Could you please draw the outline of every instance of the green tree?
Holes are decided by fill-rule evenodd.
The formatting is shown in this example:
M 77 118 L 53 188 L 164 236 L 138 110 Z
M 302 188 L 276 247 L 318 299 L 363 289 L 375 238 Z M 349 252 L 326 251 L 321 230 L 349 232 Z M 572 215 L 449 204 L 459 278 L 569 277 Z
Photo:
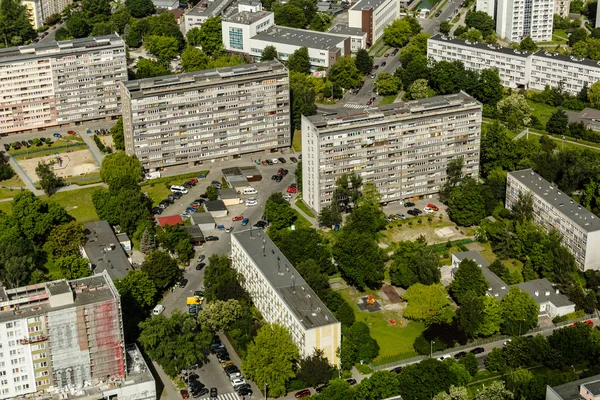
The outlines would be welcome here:
M 334 379 L 329 384 L 322 392 L 319 396 L 322 400 L 344 400 L 353 398 L 354 394 L 353 388 L 344 380 L 338 379 Z
M 48 163 L 40 161 L 35 169 L 36 175 L 38 176 L 40 185 L 46 194 L 46 195 L 51 196 L 56 190 L 60 183 L 60 179 L 56 175 L 53 170 L 52 163 Z
M 469 28 L 473 28 L 479 30 L 484 38 L 485 37 L 495 32 L 496 25 L 494 19 L 484 11 L 477 11 L 475 12 L 469 12 L 465 19 L 465 23 Z
M 281 230 L 273 233 L 270 237 L 291 263 L 296 266 L 302 262 L 312 259 L 317 263 L 320 272 L 327 274 L 332 274 L 336 272 L 335 267 L 331 261 L 331 252 L 320 232 L 313 228 L 299 228 L 293 231 Z
M 503 86 L 497 69 L 485 69 L 480 72 L 478 83 L 477 81 L 476 89 L 473 94 L 475 98 L 483 103 L 495 106 L 502 98 L 503 92 Z
M 469 400 L 467 389 L 464 387 L 455 387 L 453 384 L 448 390 L 448 392 L 441 392 L 434 396 L 433 400 Z M 441 22 L 447 22 L 446 20 Z
M 264 61 L 269 61 L 274 60 L 278 58 L 278 53 L 274 45 L 269 45 L 264 48 L 264 49 L 261 55 L 261 61 L 266 62 Z
M 37 34 L 26 16 L 26 7 L 19 0 L 0 0 L 0 41 L 4 42 L 4 47 L 20 45 L 37 37 Z
M 66 223 L 74 219 L 59 205 L 51 201 L 43 201 L 29 191 L 23 191 L 14 196 L 12 203 L 12 213 L 11 220 L 15 222 L 15 229 L 19 231 L 20 240 L 28 239 L 36 243 L 44 243 L 54 226 Z M 32 248 L 20 253 L 12 253 L 12 255 L 30 255 L 34 252 Z M 20 242 L 13 240 L 9 247 L 19 247 Z
M 499 348 L 493 348 L 489 355 L 485 360 L 485 365 L 487 370 L 491 372 L 503 372 L 507 367 L 506 358 L 505 358 L 503 349 Z
M 209 18 L 200 26 L 200 43 L 203 51 L 210 57 L 215 57 L 224 51 L 224 47 L 222 41 L 222 34 L 221 17 L 219 16 Z
M 376 78 L 374 83 L 377 93 L 384 96 L 397 94 L 400 88 L 401 82 L 398 78 L 387 72 L 383 72 L 378 74 Z
M 239 282 L 238 273 L 232 268 L 229 260 L 226 255 L 219 255 L 213 254 L 209 259 L 208 264 L 205 269 L 204 280 L 204 284 L 206 288 L 205 292 L 205 296 L 208 301 L 236 299 L 250 301 L 248 295 L 240 285 Z
M 164 63 L 159 62 L 144 58 L 139 60 L 136 64 L 137 69 L 135 73 L 135 79 L 143 79 L 160 76 L 170 75 L 170 71 L 166 68 Z
M 482 185 L 470 177 L 465 177 L 462 181 L 460 185 L 452 189 L 448 200 L 449 212 L 449 216 L 452 221 L 461 226 L 470 226 L 477 225 L 486 215 L 485 199 L 482 193 Z
M 204 330 L 198 332 L 196 321 L 192 315 L 176 310 L 168 318 L 163 314 L 150 318 L 140 323 L 141 332 L 138 340 L 148 356 L 157 361 L 168 375 L 173 377 L 191 365 L 196 364 L 206 358 L 207 351 L 212 339 L 211 333 Z
M 519 46 L 519 50 L 524 51 L 530 52 L 534 52 L 538 50 L 538 47 L 531 38 L 530 36 L 526 37 L 520 42 Z
M 478 296 L 472 291 L 467 291 L 463 296 L 461 306 L 457 314 L 458 318 L 458 323 L 461 330 L 463 332 L 470 338 L 475 337 L 480 325 L 482 324 L 484 316 L 483 312 L 484 308 L 483 298 Z
M 416 100 L 428 97 L 430 89 L 428 85 L 428 81 L 425 79 L 417 79 L 408 87 L 408 91 L 410 95 L 411 99 Z
M 154 284 L 146 272 L 138 270 L 133 270 L 128 272 L 126 276 L 115 281 L 115 285 L 122 298 L 126 298 L 132 300 L 136 306 L 141 310 L 149 311 L 156 303 L 157 290 Z
M 142 238 L 140 242 L 140 251 L 145 254 L 147 254 L 156 249 L 156 245 L 155 238 L 154 234 L 150 232 L 150 231 L 147 227 L 143 232 Z
M 70 255 L 62 257 L 55 260 L 54 264 L 57 269 L 61 271 L 61 275 L 60 278 L 69 279 L 75 279 L 90 276 L 92 272 L 89 266 L 89 261 L 85 259 L 78 255 Z
M 308 85 L 307 77 L 304 73 L 290 71 L 290 86 L 292 105 L 292 123 L 295 129 L 300 129 L 301 125 L 301 119 L 302 115 L 308 116 L 316 114 L 316 106 L 315 101 L 316 97 L 316 93 L 314 89 Z
M 462 302 L 468 292 L 472 292 L 476 297 L 485 295 L 489 286 L 489 285 L 483 275 L 481 267 L 478 266 L 476 262 L 470 259 L 464 259 L 459 265 L 458 269 L 451 284 L 450 291 L 452 295 L 459 305 L 462 305 Z
M 483 40 L 483 35 L 481 31 L 477 29 L 469 29 L 468 31 L 461 35 L 461 37 L 469 41 L 474 42 L 482 42 Z
M 475 331 L 476 336 L 488 337 L 498 332 L 503 321 L 503 311 L 499 301 L 495 297 L 485 296 L 481 299 L 483 300 L 482 320 Z
M 70 34 L 69 30 L 64 27 L 61 27 L 55 30 L 55 40 L 58 41 L 70 40 L 75 39 L 73 38 L 75 37 Z
M 375 358 L 379 353 L 380 349 L 378 343 L 371 337 L 370 330 L 367 324 L 363 322 L 356 322 L 349 328 L 348 335 L 355 344 L 356 348 L 356 356 L 359 361 L 362 360 L 366 362 L 369 362 Z
M 459 363 L 462 364 L 472 377 L 473 377 L 478 373 L 479 369 L 479 363 L 477 358 L 474 353 L 469 352 L 459 360 Z
M 475 400 L 514 400 L 514 394 L 508 390 L 504 387 L 504 383 L 500 381 L 493 381 L 483 389 L 480 393 L 476 395 Z
M 3 257 L 0 260 L 0 277 L 5 287 L 10 289 L 22 286 L 26 283 L 30 274 L 34 268 L 34 261 L 32 256 L 11 256 L 9 257 Z
M 355 231 L 361 234 L 370 234 L 375 240 L 378 231 L 384 228 L 386 224 L 385 215 L 381 210 L 379 203 L 375 206 L 366 204 L 355 208 L 347 219 L 346 224 L 344 229 L 347 231 Z
M 120 116 L 116 123 L 110 130 L 110 134 L 113 139 L 113 146 L 118 150 L 125 150 L 124 143 L 124 132 L 122 116 L 121 118 Z
M 310 387 L 315 387 L 320 384 L 328 383 L 331 379 L 333 374 L 333 369 L 328 360 L 324 355 L 323 350 L 316 348 L 311 356 L 301 358 L 298 364 L 298 373 L 297 377 L 304 382 Z
M 341 237 L 333 247 L 332 252 L 335 259 L 339 264 L 339 268 L 344 278 L 351 284 L 355 286 L 360 290 L 364 290 L 366 287 L 373 288 L 379 287 L 383 281 L 385 257 L 383 250 L 379 247 L 377 242 L 369 235 L 352 230 L 347 230 L 343 228 Z
M 131 15 L 127 7 L 121 6 L 111 15 L 111 20 L 115 25 L 119 34 L 123 34 L 127 25 L 131 19 Z
M 391 24 L 384 28 L 383 40 L 385 44 L 394 47 L 400 48 L 405 46 L 409 41 L 413 34 L 414 34 L 410 23 L 405 19 L 398 19 Z
M 390 276 L 392 284 L 403 288 L 407 288 L 417 283 L 421 283 L 425 285 L 432 285 L 440 281 L 441 275 L 440 269 L 441 265 L 439 257 L 434 248 L 428 246 L 424 238 L 421 237 L 415 241 L 400 241 L 394 254 L 394 259 L 390 268 Z
M 440 22 L 439 29 L 440 33 L 441 33 L 444 35 L 448 35 L 450 32 L 452 28 L 452 26 L 449 21 L 448 21 L 445 20 Z
M 437 314 L 447 313 L 446 309 L 450 309 L 450 303 L 447 298 L 447 294 L 441 286 L 437 284 L 428 286 L 418 283 L 409 287 L 403 296 L 403 299 L 408 302 L 403 314 L 405 318 L 423 321 Z
M 146 273 L 155 284 L 158 289 L 164 288 L 175 281 L 179 275 L 180 271 L 175 260 L 169 256 L 169 254 L 159 249 L 148 254 L 142 264 L 141 270 Z
M 305 74 L 310 74 L 310 60 L 307 47 L 303 46 L 295 51 L 290 55 L 286 64 L 291 74 L 293 72 L 299 72 Z
M 10 165 L 4 158 L 4 156 L 2 152 L 0 152 L 0 181 L 7 180 L 11 178 L 16 174 Z
M 497 104 L 497 108 L 501 118 L 505 121 L 508 128 L 512 130 L 518 129 L 524 126 L 530 125 L 531 121 L 531 111 L 526 99 L 522 94 L 514 93 L 509 96 L 501 100 Z
M 533 221 L 533 196 L 531 192 L 520 192 L 518 196 L 517 201 L 513 205 L 512 210 L 512 218 L 521 223 L 526 220 Z
M 264 387 L 267 383 L 269 392 L 272 397 L 277 397 L 287 394 L 286 382 L 296 376 L 294 369 L 296 363 L 299 359 L 299 352 L 288 330 L 282 324 L 265 324 L 258 330 L 257 334 L 252 343 L 248 346 L 246 358 L 242 362 L 242 368 L 246 376 L 254 381 L 260 387 Z
M 137 183 L 143 179 L 141 162 L 134 156 L 129 156 L 123 152 L 118 152 L 107 156 L 103 159 L 100 174 L 102 181 L 111 187 L 113 186 L 117 188 L 137 186 Z
M 140 190 L 139 186 L 129 187 L 125 186 L 121 187 L 117 185 L 109 187 L 109 190 L 103 189 L 96 189 L 92 194 L 92 202 L 100 219 L 106 220 L 112 225 L 119 224 L 124 232 L 134 237 L 139 226 L 148 222 L 150 215 L 149 211 L 152 205 L 152 200 L 144 193 Z M 147 225 L 143 225 L 143 229 L 139 233 L 140 237 Z
M 353 88 L 359 85 L 362 81 L 361 74 L 355 64 L 354 57 L 346 56 L 338 59 L 335 64 L 330 67 L 327 76 L 328 79 L 335 84 L 345 89 Z
M 189 46 L 199 46 L 201 45 L 202 35 L 200 29 L 201 28 L 195 27 L 187 31 L 186 36 L 187 41 Z
M 569 36 L 568 41 L 569 46 L 573 47 L 576 43 L 581 42 L 579 41 L 585 42 L 588 36 L 587 31 L 585 28 L 578 28 L 573 31 Z
M 562 135 L 566 134 L 568 130 L 568 123 L 569 125 L 568 117 L 565 111 L 561 109 L 559 109 L 551 115 L 546 124 L 546 130 L 550 133 Z
M 224 301 L 220 300 L 216 300 L 205 305 L 202 311 L 198 316 L 198 321 L 200 325 L 214 332 L 223 329 L 229 330 L 236 319 L 241 318 L 243 311 L 242 303 L 235 299 L 231 299 Z
M 284 199 L 282 193 L 276 192 L 270 196 L 265 205 L 265 218 L 270 224 L 270 229 L 277 230 L 288 228 L 293 224 L 296 218 L 296 215 L 289 202 Z
M 90 35 L 93 36 L 101 36 L 108 35 L 112 34 L 116 32 L 118 28 L 117 27 L 112 21 L 104 21 L 102 22 L 98 22 L 93 25 L 92 28 Z
M 87 17 L 85 13 L 81 11 L 76 11 L 71 14 L 67 20 L 66 26 L 70 34 L 75 38 L 82 38 L 88 36 L 91 30 Z
M 319 225 L 323 227 L 331 227 L 341 224 L 342 218 L 341 212 L 337 205 L 327 205 L 329 206 L 322 207 L 320 212 L 318 216 Z
M 80 248 L 85 244 L 85 237 L 84 228 L 81 223 L 74 221 L 70 221 L 69 223 L 58 225 L 53 228 L 50 232 L 48 239 L 44 245 L 44 248 L 48 253 L 54 259 L 71 255 L 80 255 Z
M 501 326 L 502 333 L 515 336 L 526 332 L 531 329 L 536 327 L 538 323 L 539 306 L 534 299 L 530 297 L 528 293 L 521 291 L 517 286 L 511 286 L 507 295 L 502 298 L 501 305 L 503 312 L 503 322 Z
M 275 24 L 289 27 L 302 29 L 307 26 L 308 22 L 302 9 L 296 5 L 290 2 L 286 4 L 281 4 L 277 3 L 274 7 L 274 12 Z
M 314 31 L 323 32 L 325 32 L 331 25 L 331 18 L 328 14 L 324 13 L 316 13 L 310 22 L 310 29 Z
M 385 370 L 383 371 L 376 371 L 367 379 L 365 379 L 356 387 L 354 396 L 348 397 L 358 400 L 376 400 L 390 398 L 399 394 L 399 386 L 397 374 Z
M 143 18 L 148 16 L 154 14 L 155 10 L 154 3 L 150 0 L 125 0 L 125 5 L 131 14 L 135 18 Z
M 156 56 L 161 62 L 166 63 L 179 54 L 179 43 L 177 39 L 173 37 L 167 36 L 150 35 L 144 38 L 144 45 L 148 51 Z
M 206 193 L 208 197 L 208 200 L 213 201 L 217 200 L 218 196 L 218 190 L 213 186 L 208 186 L 206 190 Z
M 356 52 L 355 64 L 357 68 L 361 73 L 366 75 L 372 71 L 373 67 L 373 58 L 369 55 L 368 51 L 364 49 L 361 49 Z

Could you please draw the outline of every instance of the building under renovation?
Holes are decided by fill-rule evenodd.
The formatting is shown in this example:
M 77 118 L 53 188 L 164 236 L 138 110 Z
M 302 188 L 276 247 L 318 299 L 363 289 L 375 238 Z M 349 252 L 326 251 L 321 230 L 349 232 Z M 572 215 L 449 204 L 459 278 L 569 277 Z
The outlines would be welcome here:
M 35 397 L 41 399 L 63 399 L 83 397 L 90 400 L 107 398 L 103 392 L 110 391 L 110 399 L 156 399 L 154 380 L 150 374 L 142 380 L 147 386 L 136 395 L 118 395 L 127 382 L 136 383 L 127 380 L 126 353 L 123 334 L 120 297 L 106 270 L 95 276 L 68 281 L 60 280 L 12 289 L 0 288 L 0 346 L 4 351 L 0 352 L 0 399 L 24 398 L 27 394 L 36 393 Z M 137 367 L 136 373 L 144 368 Z

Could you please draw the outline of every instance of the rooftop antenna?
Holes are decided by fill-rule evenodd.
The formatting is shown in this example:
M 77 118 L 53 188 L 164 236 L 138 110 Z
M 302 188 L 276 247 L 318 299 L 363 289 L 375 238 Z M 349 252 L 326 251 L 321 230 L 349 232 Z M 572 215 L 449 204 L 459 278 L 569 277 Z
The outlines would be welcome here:
M 295 275 L 293 274 L 291 275 L 292 289 L 295 295 Z

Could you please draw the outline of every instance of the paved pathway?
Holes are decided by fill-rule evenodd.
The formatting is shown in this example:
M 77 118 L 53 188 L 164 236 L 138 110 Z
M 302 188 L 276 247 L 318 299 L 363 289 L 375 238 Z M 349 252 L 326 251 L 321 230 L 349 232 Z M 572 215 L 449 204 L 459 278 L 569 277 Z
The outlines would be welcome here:
M 19 164 L 15 161 L 13 157 L 9 157 L 9 163 L 15 172 L 24 183 L 26 188 L 32 192 L 37 196 L 43 195 L 45 193 L 41 190 L 36 189 L 32 181 L 22 169 Z
M 93 133 L 91 134 L 86 134 L 84 130 L 80 134 L 80 136 L 88 146 L 90 151 L 96 160 L 100 167 L 105 156 L 98 148 L 96 144 L 93 139 Z
M 312 227 L 318 229 L 318 222 L 317 218 L 311 217 L 309 216 L 295 204 L 296 200 L 300 199 L 298 198 L 300 197 L 293 197 L 291 201 L 290 202 L 291 207 L 295 210 L 297 211 L 312 224 Z

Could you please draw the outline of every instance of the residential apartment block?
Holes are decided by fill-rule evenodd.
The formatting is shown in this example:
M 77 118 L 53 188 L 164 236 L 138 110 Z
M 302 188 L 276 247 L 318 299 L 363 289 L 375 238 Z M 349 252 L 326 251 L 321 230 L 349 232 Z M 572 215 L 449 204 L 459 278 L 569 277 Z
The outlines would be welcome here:
M 126 356 L 123 336 L 120 297 L 108 274 L 104 274 L 69 281 L 61 280 L 10 289 L 0 288 L 0 399 L 17 399 L 36 392 L 44 392 L 47 399 L 95 396 L 105 393 L 109 396 L 119 395 L 127 375 Z M 155 381 L 149 373 L 142 376 L 140 367 L 140 375 L 131 379 L 129 399 L 156 399 Z M 137 386 L 132 383 L 138 383 L 143 386 Z
M 462 92 L 457 94 L 436 97 L 414 101 L 389 104 L 358 112 L 354 110 L 341 110 L 335 115 L 302 117 L 303 181 L 303 200 L 318 213 L 322 207 L 331 203 L 336 179 L 346 172 L 360 174 L 364 182 L 373 182 L 386 202 L 398 200 L 423 198 L 439 192 L 446 179 L 446 169 L 450 161 L 459 157 L 464 158 L 464 174 L 478 177 L 479 166 L 482 107 L 475 99 Z
M 530 37 L 535 41 L 551 41 L 552 37 L 555 0 L 497 0 L 495 19 L 496 19 L 496 31 L 500 37 L 512 42 L 519 42 L 526 37 Z
M 183 17 L 184 25 L 184 32 L 186 33 L 191 29 L 197 27 L 199 28 L 208 18 L 221 16 L 228 6 L 233 3 L 233 0 L 213 0 L 209 1 L 199 1 L 196 5 L 185 12 Z
M 568 18 L 570 9 L 571 0 L 555 0 L 554 13 L 564 18 Z
M 26 10 L 26 15 L 35 30 L 44 26 L 46 20 L 53 14 L 61 14 L 67 7 L 73 3 L 73 0 L 21 0 L 21 4 L 25 6 Z
M 288 329 L 302 356 L 312 356 L 315 348 L 323 350 L 325 356 L 332 365 L 339 365 L 337 351 L 341 344 L 341 325 L 306 282 L 290 262 L 265 233 L 262 229 L 252 229 L 231 234 L 232 267 L 244 277 L 242 284 L 250 295 L 254 303 L 266 321 L 270 323 L 280 323 Z
M 228 51 L 243 53 L 251 56 L 259 61 L 266 46 L 274 46 L 278 53 L 278 58 L 283 61 L 287 60 L 291 54 L 302 47 L 307 47 L 311 65 L 315 70 L 320 67 L 327 68 L 336 62 L 338 58 L 351 54 L 353 47 L 366 46 L 364 42 L 353 42 L 351 36 L 337 33 L 327 33 L 274 25 L 274 13 L 262 10 L 262 6 L 258 3 L 253 5 L 250 12 L 248 6 L 239 6 L 239 12 L 222 20 L 222 38 L 224 46 Z
M 476 11 L 482 11 L 486 13 L 490 16 L 495 19 L 496 9 L 497 4 L 496 0 L 477 0 L 476 3 Z
M 572 95 L 578 94 L 586 83 L 588 87 L 600 79 L 600 62 L 571 56 L 558 55 L 541 50 L 534 53 L 530 53 L 502 47 L 470 42 L 466 40 L 438 35 L 435 35 L 428 40 L 428 56 L 436 61 L 461 61 L 467 69 L 479 71 L 488 68 L 497 68 L 504 86 L 512 88 L 527 88 L 542 91 L 546 86 L 555 87 L 561 85 L 565 91 Z
M 428 39 L 427 56 L 437 61 L 461 61 L 466 69 L 478 71 L 485 69 L 496 68 L 498 72 L 503 85 L 510 88 L 527 87 L 529 80 L 531 65 L 531 53 L 523 52 L 518 50 L 474 42 L 457 38 L 452 38 L 438 34 Z
M 555 228 L 562 236 L 562 243 L 574 255 L 576 263 L 581 271 L 592 270 L 600 270 L 600 219 L 587 209 L 576 202 L 570 197 L 562 192 L 552 184 L 530 169 L 508 173 L 505 207 L 511 210 L 521 193 L 531 193 L 533 197 L 533 216 L 534 222 L 549 231 Z
M 157 169 L 178 165 L 196 165 L 208 160 L 238 158 L 243 154 L 274 151 L 291 145 L 289 84 L 288 70 L 278 61 L 268 62 L 194 72 L 139 80 L 121 83 L 121 95 L 123 99 L 123 120 L 126 152 L 130 155 L 136 155 L 145 168 Z
M 127 80 L 125 43 L 117 34 L 107 36 L 95 38 L 87 38 L 0 49 L 0 132 L 11 133 L 23 131 L 42 130 L 53 126 L 80 123 L 90 120 L 105 119 L 115 119 L 121 114 L 118 82 Z
M 372 45 L 383 36 L 384 28 L 400 17 L 400 6 L 401 4 L 399 0 L 359 0 L 348 10 L 348 26 L 354 28 L 358 28 L 367 33 L 367 45 Z

